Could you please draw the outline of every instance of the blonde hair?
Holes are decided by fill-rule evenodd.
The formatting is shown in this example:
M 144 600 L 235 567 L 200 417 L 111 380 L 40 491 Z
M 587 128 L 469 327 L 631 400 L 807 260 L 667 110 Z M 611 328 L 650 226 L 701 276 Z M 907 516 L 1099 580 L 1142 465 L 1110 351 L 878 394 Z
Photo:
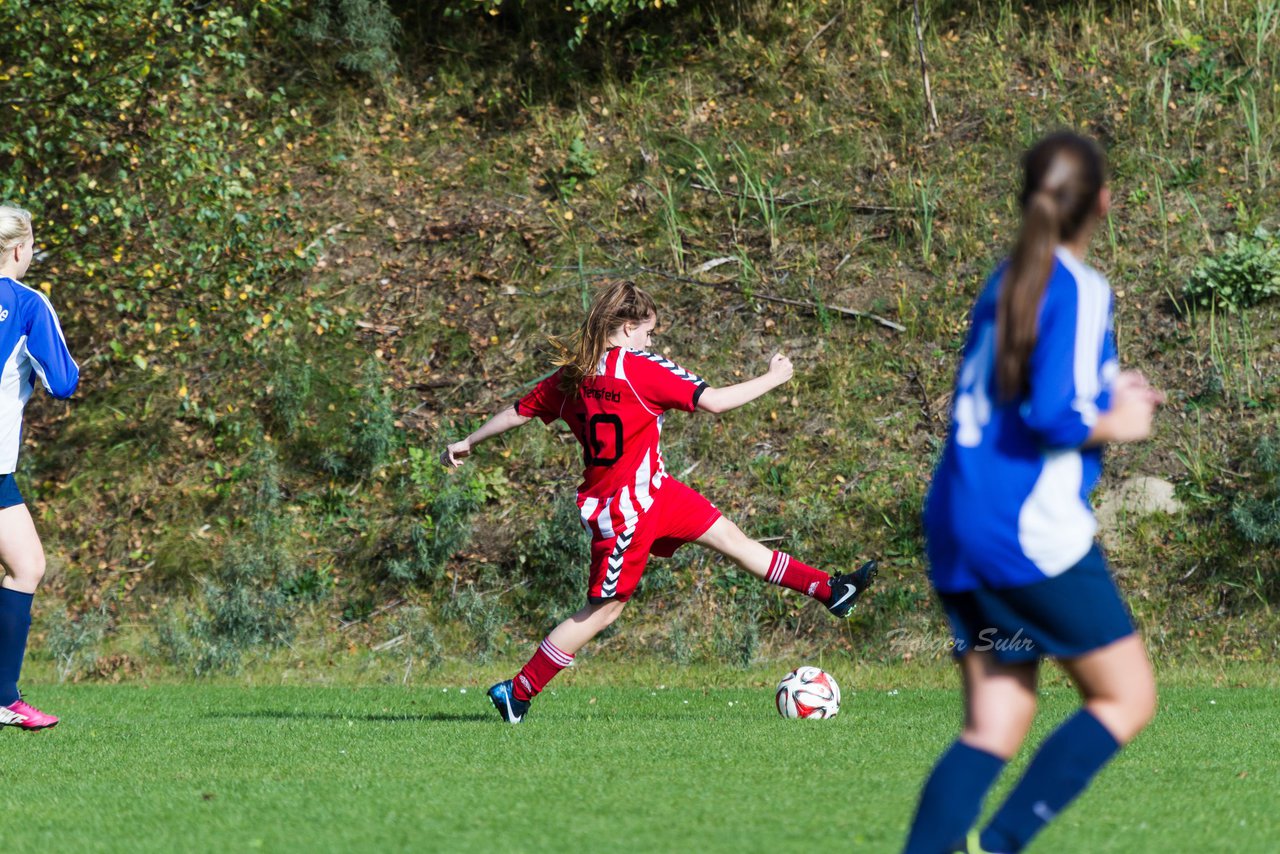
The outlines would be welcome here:
M 25 241 L 32 233 L 32 218 L 30 213 L 24 209 L 13 206 L 0 205 L 0 252 L 9 249 Z
M 625 322 L 643 322 L 656 315 L 656 304 L 651 296 L 630 281 L 605 281 L 598 290 L 587 315 L 576 335 L 567 341 L 554 337 L 549 338 L 551 345 L 557 352 L 555 364 L 563 368 L 561 388 L 565 393 L 576 394 L 589 377 L 594 376 L 599 361 L 608 348 L 610 335 Z

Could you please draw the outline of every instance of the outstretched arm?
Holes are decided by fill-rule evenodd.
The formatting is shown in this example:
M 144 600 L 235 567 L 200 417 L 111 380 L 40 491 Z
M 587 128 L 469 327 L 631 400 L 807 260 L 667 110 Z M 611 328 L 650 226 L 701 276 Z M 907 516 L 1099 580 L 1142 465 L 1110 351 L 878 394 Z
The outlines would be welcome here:
M 1155 408 L 1165 403 L 1165 394 L 1151 387 L 1145 377 L 1138 371 L 1124 371 L 1118 377 L 1113 388 L 1110 409 L 1099 414 L 1085 442 L 1085 447 L 1092 447 L 1109 443 L 1125 443 L 1143 441 L 1150 436 Z
M 532 419 L 527 416 L 522 416 L 517 413 L 514 405 L 505 408 L 493 416 L 474 432 L 461 441 L 448 445 L 441 455 L 441 463 L 448 467 L 457 467 L 461 465 L 464 458 L 469 456 L 475 446 L 507 431 L 521 426 Z
M 771 359 L 768 370 L 763 374 L 753 379 L 729 386 L 717 388 L 707 387 L 698 399 L 697 409 L 718 414 L 738 408 L 750 402 L 790 380 L 793 374 L 793 368 L 790 359 L 781 353 L 775 353 Z

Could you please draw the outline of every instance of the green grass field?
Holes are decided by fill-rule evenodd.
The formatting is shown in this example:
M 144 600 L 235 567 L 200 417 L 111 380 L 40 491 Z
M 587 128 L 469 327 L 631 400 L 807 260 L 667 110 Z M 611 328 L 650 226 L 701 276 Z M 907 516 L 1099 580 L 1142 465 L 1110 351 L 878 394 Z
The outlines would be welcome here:
M 465 688 L 248 687 L 231 685 L 29 686 L 38 702 L 64 716 L 60 727 L 42 734 L 0 733 L 0 760 L 12 781 L 0 795 L 0 836 L 9 850 L 96 851 L 605 851 L 719 851 L 898 850 L 924 773 L 954 733 L 959 711 L 955 692 L 936 688 L 860 689 L 846 683 L 844 710 L 831 722 L 784 721 L 775 714 L 769 687 L 695 689 L 659 686 L 594 687 L 573 681 L 539 699 L 529 720 L 518 728 L 498 724 L 477 678 Z M 1273 851 L 1280 825 L 1274 806 L 1280 779 L 1273 714 L 1280 697 L 1276 688 L 1166 688 L 1156 721 L 1040 839 L 1036 851 L 1098 852 Z M 1037 738 L 1074 707 L 1070 689 L 1046 688 Z

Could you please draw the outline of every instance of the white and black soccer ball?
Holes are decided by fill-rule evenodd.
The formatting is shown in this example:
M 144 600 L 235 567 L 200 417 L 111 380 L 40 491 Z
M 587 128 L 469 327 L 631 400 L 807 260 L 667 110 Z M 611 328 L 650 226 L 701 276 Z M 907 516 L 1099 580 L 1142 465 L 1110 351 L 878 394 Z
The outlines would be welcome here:
M 839 687 L 831 675 L 816 667 L 802 666 L 788 673 L 779 684 L 775 699 L 778 712 L 785 718 L 823 719 L 833 717 L 839 712 L 841 697 Z

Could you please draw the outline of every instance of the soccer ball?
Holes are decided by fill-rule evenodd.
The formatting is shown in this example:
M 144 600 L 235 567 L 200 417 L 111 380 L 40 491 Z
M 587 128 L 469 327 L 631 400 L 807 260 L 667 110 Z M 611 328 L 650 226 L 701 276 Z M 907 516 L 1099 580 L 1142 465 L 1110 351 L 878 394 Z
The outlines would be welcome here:
M 802 666 L 787 674 L 779 684 L 775 699 L 778 712 L 785 718 L 821 719 L 834 717 L 840 709 L 840 689 L 831 675 L 816 667 Z

